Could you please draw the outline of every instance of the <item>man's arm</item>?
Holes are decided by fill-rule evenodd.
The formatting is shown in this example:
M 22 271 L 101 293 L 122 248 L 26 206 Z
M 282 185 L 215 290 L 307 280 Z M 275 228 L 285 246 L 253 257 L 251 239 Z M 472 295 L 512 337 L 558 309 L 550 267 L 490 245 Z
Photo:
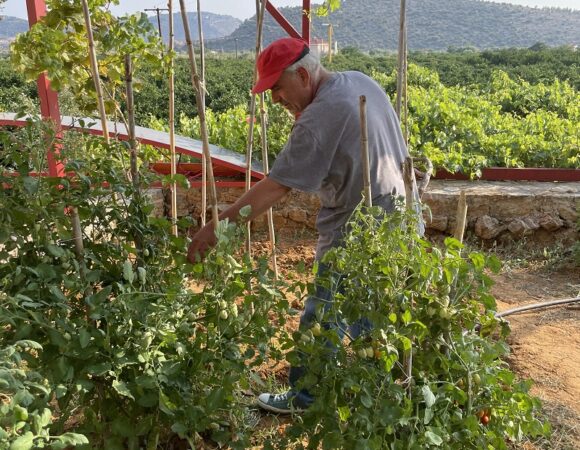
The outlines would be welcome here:
M 288 193 L 291 189 L 272 180 L 266 177 L 255 185 L 219 216 L 220 220 L 227 219 L 237 223 L 240 219 L 239 211 L 245 206 L 251 206 L 251 211 L 249 217 L 245 218 L 246 222 L 252 220 L 267 210 Z M 215 245 L 216 239 L 214 232 L 214 224 L 210 221 L 194 235 L 188 250 L 188 260 L 193 263 L 196 261 L 196 255 L 203 256 L 207 250 Z

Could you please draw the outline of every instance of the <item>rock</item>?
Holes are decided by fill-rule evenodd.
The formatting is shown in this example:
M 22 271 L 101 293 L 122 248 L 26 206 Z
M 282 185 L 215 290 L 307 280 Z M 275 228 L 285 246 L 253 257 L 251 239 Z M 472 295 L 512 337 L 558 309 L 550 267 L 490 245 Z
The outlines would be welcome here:
M 540 227 L 539 223 L 532 217 L 526 217 L 513 220 L 508 224 L 508 230 L 516 237 L 521 237 L 525 235 L 529 234 Z
M 498 236 L 501 232 L 505 230 L 504 226 L 500 225 L 500 222 L 496 219 L 489 216 L 485 215 L 477 219 L 475 226 L 475 232 L 477 236 L 483 239 L 493 239 Z
M 512 221 L 508 224 L 508 229 L 513 236 L 518 238 L 524 236 L 524 233 L 525 235 L 527 229 L 524 221 L 520 218 L 519 218 Z
M 540 217 L 539 221 L 539 225 L 544 229 L 548 231 L 554 231 L 560 229 L 564 224 L 563 220 L 560 217 L 547 213 Z
M 426 224 L 427 228 L 433 229 L 438 231 L 442 231 L 442 232 L 447 230 L 449 220 L 447 216 L 442 216 L 439 215 L 431 217 L 431 220 L 426 219 Z
M 295 210 L 290 210 L 288 214 L 288 218 L 293 221 L 299 223 L 307 223 L 308 219 L 308 216 L 306 211 L 302 209 L 293 209 Z

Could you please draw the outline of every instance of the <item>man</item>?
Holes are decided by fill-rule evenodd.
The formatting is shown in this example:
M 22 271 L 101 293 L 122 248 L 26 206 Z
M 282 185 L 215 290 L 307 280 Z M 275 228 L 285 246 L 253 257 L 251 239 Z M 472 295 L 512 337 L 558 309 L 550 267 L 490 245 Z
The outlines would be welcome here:
M 360 72 L 332 73 L 325 69 L 312 54 L 304 41 L 292 38 L 284 38 L 271 43 L 260 55 L 257 62 L 259 78 L 252 91 L 255 95 L 270 89 L 273 102 L 279 103 L 295 116 L 296 120 L 288 141 L 274 163 L 270 174 L 254 186 L 221 215 L 220 219 L 238 220 L 240 208 L 251 205 L 250 220 L 261 214 L 294 189 L 318 194 L 322 205 L 317 220 L 319 236 L 315 258 L 319 262 L 327 250 L 340 244 L 346 222 L 362 198 L 363 185 L 359 96 L 366 95 L 369 156 L 373 203 L 388 212 L 393 210 L 396 198 L 405 194 L 401 165 L 408 155 L 397 118 L 387 96 L 376 82 Z M 286 413 L 309 406 L 313 399 L 307 391 L 291 390 L 283 394 L 260 394 L 258 404 L 265 409 L 279 413 Z M 318 285 L 316 295 L 308 298 L 300 322 L 300 329 L 308 329 L 316 320 L 317 309 L 332 300 L 329 291 Z M 210 222 L 194 236 L 187 256 L 191 261 L 215 244 L 214 226 Z M 290 370 L 290 384 L 293 388 L 304 372 L 303 368 L 293 366 Z

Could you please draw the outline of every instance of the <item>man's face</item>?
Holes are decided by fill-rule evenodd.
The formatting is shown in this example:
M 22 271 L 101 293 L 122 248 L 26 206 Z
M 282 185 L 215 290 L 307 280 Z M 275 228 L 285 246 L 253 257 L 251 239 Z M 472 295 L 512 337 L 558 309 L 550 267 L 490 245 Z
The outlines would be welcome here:
M 274 103 L 279 103 L 293 115 L 300 113 L 312 102 L 312 94 L 313 90 L 310 81 L 310 75 L 307 70 L 303 68 L 299 68 L 296 72 L 283 72 L 278 80 L 271 89 L 272 99 Z

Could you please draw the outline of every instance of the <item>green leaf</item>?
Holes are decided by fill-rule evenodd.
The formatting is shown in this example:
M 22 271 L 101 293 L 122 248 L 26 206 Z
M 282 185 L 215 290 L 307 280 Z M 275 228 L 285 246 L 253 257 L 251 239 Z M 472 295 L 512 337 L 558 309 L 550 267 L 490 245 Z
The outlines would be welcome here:
M 189 426 L 188 428 L 185 424 L 178 422 L 176 423 L 175 423 L 171 426 L 171 430 L 179 435 L 179 437 L 183 439 L 184 438 L 186 437 L 189 431 Z
M 111 364 L 106 362 L 105 363 L 101 363 L 93 365 L 90 366 L 86 369 L 88 373 L 94 376 L 101 376 L 105 374 L 111 370 Z
M 371 397 L 371 396 L 366 393 L 363 393 L 361 396 L 361 403 L 367 408 L 371 408 L 373 405 L 373 401 Z
M 350 409 L 348 406 L 340 406 L 338 409 L 339 416 L 340 420 L 344 422 L 347 421 L 351 414 Z
M 38 191 L 39 185 L 39 179 L 35 177 L 26 176 L 24 177 L 23 178 L 23 186 L 27 193 L 31 195 L 35 195 Z
M 34 448 L 34 434 L 29 431 L 24 434 L 18 438 L 10 445 L 9 450 L 28 450 Z
M 425 403 L 427 407 L 428 408 L 432 407 L 435 404 L 436 398 L 435 396 L 428 385 L 424 385 L 422 388 L 422 392 Z
M 85 329 L 84 328 L 79 331 L 79 340 L 81 348 L 84 349 L 89 345 L 91 337 L 90 333 Z
M 433 410 L 429 407 L 428 406 L 425 410 L 425 413 L 423 423 L 426 425 L 433 419 L 434 415 Z
M 174 414 L 174 410 L 177 408 L 164 393 L 160 390 L 159 393 L 159 408 L 165 413 L 171 416 L 175 415 Z
M 52 244 L 47 244 L 46 247 L 48 253 L 54 257 L 59 258 L 63 256 L 64 256 L 65 252 L 62 248 L 56 245 Z
M 134 274 L 132 264 L 129 260 L 126 260 L 123 264 L 123 278 L 132 285 L 134 278 Z
M 68 432 L 58 436 L 57 441 L 58 441 L 68 446 L 74 446 L 78 445 L 89 444 L 89 441 L 86 436 L 76 433 Z
M 32 421 L 32 429 L 36 434 L 40 434 L 42 430 L 43 430 L 51 424 L 52 420 L 52 413 L 48 408 L 44 408 L 40 414 L 36 414 L 32 416 L 33 420 Z
M 426 442 L 430 444 L 435 446 L 439 446 L 443 443 L 443 439 L 437 434 L 436 434 L 432 431 L 429 430 L 425 432 L 425 436 Z
M 113 380 L 112 386 L 118 394 L 119 394 L 130 399 L 135 400 L 131 392 L 124 381 Z

